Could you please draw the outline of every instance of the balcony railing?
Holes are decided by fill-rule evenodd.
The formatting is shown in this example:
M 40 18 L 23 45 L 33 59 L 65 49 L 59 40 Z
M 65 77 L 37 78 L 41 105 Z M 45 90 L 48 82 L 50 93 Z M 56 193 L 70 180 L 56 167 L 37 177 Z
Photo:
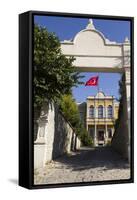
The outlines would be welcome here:
M 104 118 L 106 117 L 102 118 L 92 118 L 88 117 L 87 119 L 86 117 L 87 121 L 94 121 L 92 122 L 97 121 L 107 121 L 114 122 L 115 120 L 114 116 L 113 118 Z

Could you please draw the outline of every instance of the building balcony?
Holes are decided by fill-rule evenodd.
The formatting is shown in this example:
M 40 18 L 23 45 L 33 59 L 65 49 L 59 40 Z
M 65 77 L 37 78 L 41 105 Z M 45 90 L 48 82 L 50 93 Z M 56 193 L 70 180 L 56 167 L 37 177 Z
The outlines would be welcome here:
M 89 122 L 93 123 L 98 122 L 110 122 L 114 123 L 115 122 L 115 118 L 87 118 L 86 120 L 87 124 Z

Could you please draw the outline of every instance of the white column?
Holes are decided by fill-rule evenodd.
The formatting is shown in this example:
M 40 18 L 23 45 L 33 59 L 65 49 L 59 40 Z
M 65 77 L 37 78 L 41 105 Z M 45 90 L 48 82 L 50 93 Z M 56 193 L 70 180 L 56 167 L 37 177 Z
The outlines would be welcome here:
M 112 138 L 114 134 L 114 128 L 111 128 L 112 134 Z
M 107 143 L 108 139 L 108 135 L 107 124 L 105 124 L 105 145 Z
M 97 107 L 95 107 L 95 108 L 95 117 L 96 119 L 98 114 Z
M 128 159 L 130 163 L 130 154 L 131 142 L 130 144 L 131 139 L 131 135 L 130 124 L 131 124 L 130 117 L 130 108 L 131 110 L 130 105 L 131 105 L 130 102 L 130 93 L 131 95 L 130 86 L 130 68 L 126 68 L 128 69 L 125 69 L 125 78 L 126 92 L 127 110 L 127 119 L 128 133 L 128 139 L 127 143 L 128 153 Z
M 106 100 L 105 103 L 105 119 L 107 119 L 107 111 Z
M 96 147 L 97 143 L 97 125 L 95 123 L 94 136 L 94 144 Z
M 115 110 L 114 101 L 114 97 L 113 97 L 112 110 L 112 115 L 113 119 L 115 116 Z
M 88 126 L 88 123 L 86 121 L 86 129 L 89 134 Z
M 131 66 L 129 65 L 131 65 L 130 58 L 131 57 L 130 52 L 131 54 L 130 47 L 130 42 L 127 37 L 126 39 L 125 37 L 125 42 L 123 44 L 123 53 L 124 59 L 123 66 L 125 70 L 125 81 L 126 91 L 127 111 L 127 117 L 128 133 L 128 139 L 127 143 L 128 155 L 128 159 L 130 162 L 130 144 L 131 146 L 130 141 L 131 134 L 130 131 L 130 80 L 131 82 L 130 77 L 130 70 Z

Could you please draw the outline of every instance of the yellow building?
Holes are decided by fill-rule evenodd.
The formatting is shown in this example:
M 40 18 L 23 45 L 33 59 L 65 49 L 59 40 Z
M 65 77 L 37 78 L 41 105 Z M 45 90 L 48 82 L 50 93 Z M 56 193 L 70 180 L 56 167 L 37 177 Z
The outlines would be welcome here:
M 113 136 L 114 132 L 114 127 L 115 121 L 118 117 L 118 115 L 119 103 L 114 100 L 116 99 L 112 96 L 104 96 L 106 95 L 102 92 L 98 92 L 96 96 L 91 96 L 87 97 L 87 100 L 86 105 L 87 103 L 86 110 L 86 127 L 88 131 L 88 132 L 93 139 L 94 141 L 94 145 L 96 146 L 103 145 L 103 146 L 110 142 Z
M 114 133 L 114 128 L 115 122 L 118 117 L 119 102 L 116 101 L 114 97 L 115 96 L 107 96 L 102 92 L 98 92 L 96 96 L 91 96 L 87 97 L 86 102 L 80 103 L 78 103 L 79 111 L 81 119 L 90 136 L 91 136 L 94 141 L 94 145 L 97 146 L 103 145 L 101 146 L 103 146 L 109 143 L 110 143 Z

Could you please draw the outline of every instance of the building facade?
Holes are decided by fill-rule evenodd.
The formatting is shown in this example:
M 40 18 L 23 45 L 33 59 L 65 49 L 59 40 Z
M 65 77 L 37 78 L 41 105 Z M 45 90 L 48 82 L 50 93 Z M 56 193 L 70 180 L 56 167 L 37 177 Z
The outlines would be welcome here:
M 87 97 L 86 105 L 84 103 L 80 104 L 79 105 L 79 109 L 81 117 L 81 119 L 84 119 L 85 116 L 85 121 L 84 123 L 89 135 L 93 138 L 94 142 L 94 146 L 104 146 L 110 143 L 114 133 L 114 128 L 115 122 L 118 117 L 118 115 L 119 103 L 114 100 L 116 99 L 112 96 L 106 96 L 103 92 L 99 92 L 95 95 L 97 96 L 91 96 Z M 82 106 L 82 105 L 84 105 L 86 106 Z

